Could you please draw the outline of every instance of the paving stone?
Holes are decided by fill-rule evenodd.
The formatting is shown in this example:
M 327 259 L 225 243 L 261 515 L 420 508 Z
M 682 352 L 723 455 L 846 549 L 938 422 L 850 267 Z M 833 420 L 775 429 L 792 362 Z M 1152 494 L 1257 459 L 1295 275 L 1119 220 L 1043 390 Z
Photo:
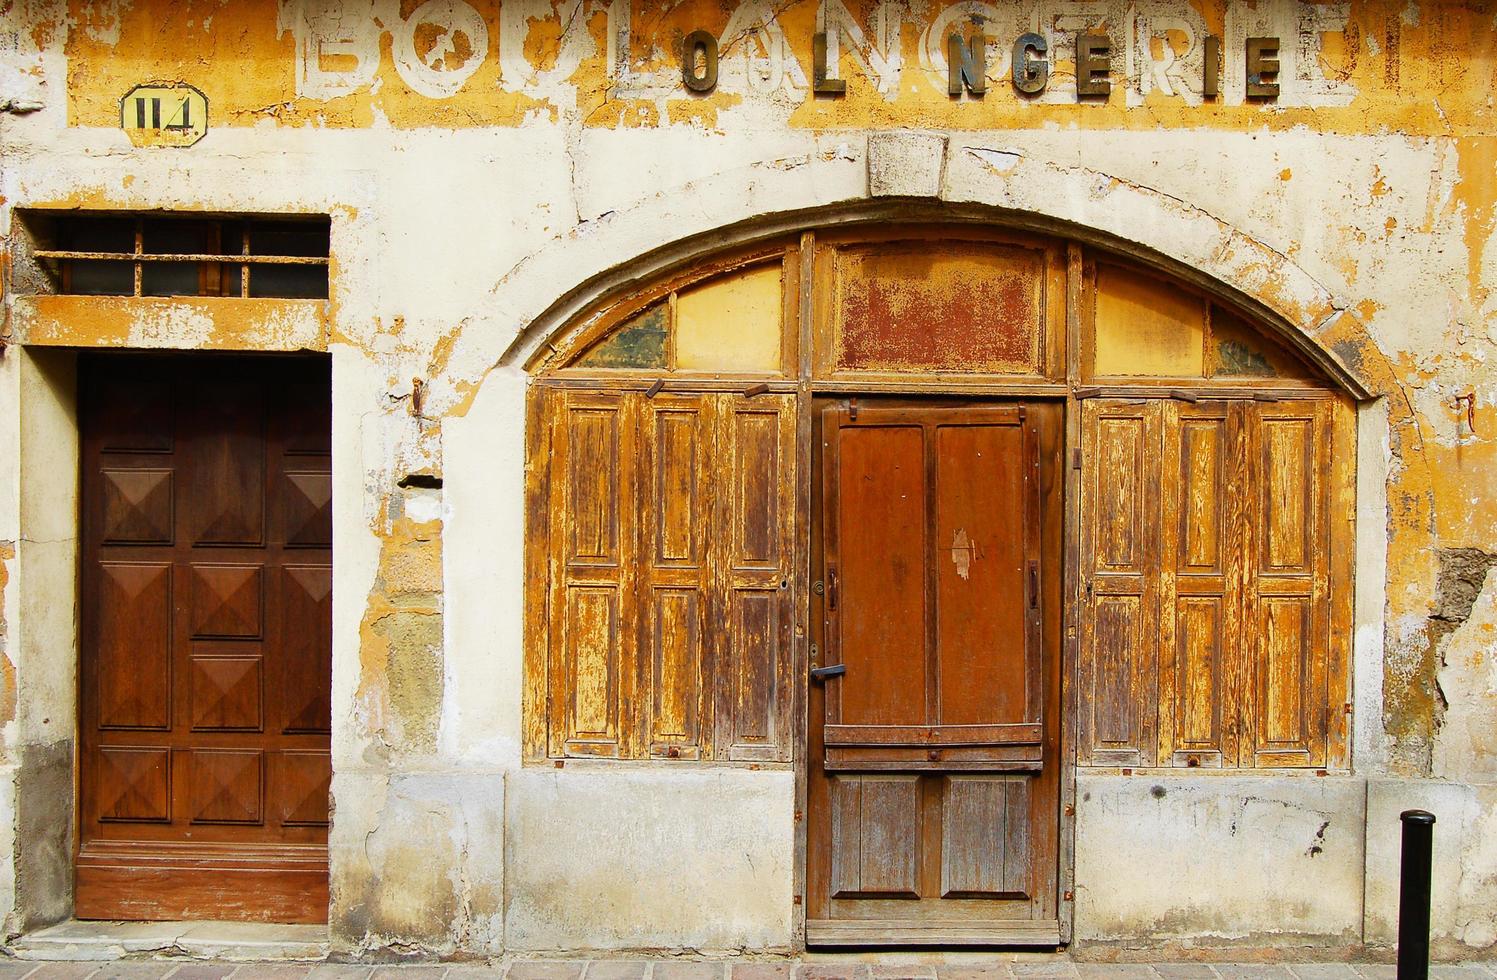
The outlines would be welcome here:
M 1290 964 L 1290 970 L 1300 980 L 1355 980 L 1357 974 L 1350 964 L 1342 963 L 1325 963 L 1321 964 Z
M 796 980 L 868 980 L 871 974 L 867 965 L 854 963 L 836 964 L 819 963 L 817 964 L 800 964 L 795 974 Z
M 488 963 L 484 962 L 473 962 L 456 964 L 450 966 L 443 980 L 496 980 L 504 975 L 505 965 L 501 962 Z M 236 974 L 235 980 L 240 980 Z
M 1473 963 L 1465 964 L 1451 964 L 1431 965 L 1429 975 L 1432 980 L 1488 980 L 1490 974 L 1480 965 Z
M 100 964 L 96 962 L 68 962 L 56 961 L 43 963 L 28 975 L 28 980 L 81 980 L 93 973 L 100 968 Z
M 305 980 L 366 980 L 372 972 L 372 967 L 366 965 L 335 963 L 323 963 L 313 965 Z
M 1017 978 L 1073 978 L 1078 975 L 1075 965 L 1069 962 L 1019 962 L 1011 965 L 1012 975 Z
M 650 965 L 649 961 L 637 960 L 598 960 L 587 963 L 583 976 L 585 980 L 644 980 Z
M 435 964 L 394 964 L 375 967 L 369 980 L 442 980 L 448 969 L 447 965 Z
M 508 980 L 580 980 L 587 965 L 586 961 L 567 960 L 536 960 L 534 961 L 516 961 L 512 963 L 506 976 Z
M 33 961 L 0 960 L 0 980 L 19 980 L 36 969 L 37 963 Z
M 168 961 L 133 961 L 128 960 L 93 964 L 96 970 L 89 975 L 94 980 L 158 980 L 179 969 L 182 964 Z M 40 970 L 31 976 L 41 976 Z
M 237 968 L 239 964 L 223 964 L 223 962 L 197 961 L 182 965 L 167 975 L 173 980 L 223 980 Z
M 1216 964 L 1215 968 L 1219 976 L 1228 980 L 1293 980 L 1293 975 L 1284 965 L 1268 964 Z
M 790 962 L 774 963 L 735 963 L 731 965 L 731 980 L 790 980 L 794 971 L 795 964 Z
M 880 980 L 935 980 L 936 974 L 935 967 L 931 964 L 909 963 L 873 963 L 871 967 L 871 976 Z
M 308 980 L 314 969 L 314 964 L 292 964 L 250 963 L 239 965 L 232 973 L 234 980 Z M 361 979 L 367 975 L 368 969 L 363 967 L 364 973 L 348 974 L 348 979 L 357 978 Z M 180 970 L 170 976 L 170 980 L 186 980 Z M 202 980 L 212 980 L 211 976 L 205 976 Z
M 1157 963 L 1151 964 L 1158 975 L 1166 980 L 1214 980 L 1218 975 L 1210 964 L 1202 963 Z
M 1148 964 L 1111 964 L 1083 963 L 1077 965 L 1078 976 L 1084 980 L 1156 980 L 1156 975 Z
M 1359 976 L 1372 980 L 1396 980 L 1397 973 L 1396 967 L 1390 964 L 1357 964 L 1355 968 Z
M 653 980 L 722 980 L 726 974 L 726 964 L 721 962 L 707 961 L 655 961 L 653 968 Z M 590 970 L 586 980 L 592 980 L 592 974 Z
M 983 964 L 966 964 L 946 966 L 942 965 L 937 967 L 937 980 L 1004 980 L 1013 976 L 1008 963 L 1000 962 L 994 962 Z

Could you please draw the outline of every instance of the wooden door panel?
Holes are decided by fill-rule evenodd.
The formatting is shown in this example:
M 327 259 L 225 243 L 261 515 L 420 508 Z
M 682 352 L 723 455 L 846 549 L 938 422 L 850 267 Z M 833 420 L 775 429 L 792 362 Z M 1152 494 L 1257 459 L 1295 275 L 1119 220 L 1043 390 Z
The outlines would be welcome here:
M 927 516 L 924 432 L 919 426 L 853 427 L 841 433 L 837 454 L 835 528 L 825 587 L 833 626 L 827 649 L 859 683 L 835 682 L 829 694 L 830 724 L 847 725 L 921 726 L 927 724 Z
M 266 454 L 264 393 L 258 385 L 225 380 L 218 383 L 190 386 L 194 441 L 191 464 L 187 469 L 190 481 L 185 501 L 191 513 L 190 538 L 199 545 L 259 545 L 264 542 L 266 489 L 264 470 Z
M 95 722 L 101 729 L 168 729 L 172 685 L 171 636 L 173 567 L 167 564 L 100 562 L 96 571 L 98 582 L 95 594 L 99 623 L 93 661 L 98 708 Z
M 847 672 L 811 689 L 807 942 L 845 943 L 1056 942 L 1058 785 L 1058 611 L 1049 596 L 1059 596 L 1059 483 L 1053 460 L 1046 460 L 1040 445 L 1058 446 L 1059 413 L 1043 406 L 937 407 L 874 405 L 830 406 L 819 415 L 821 537 L 819 547 L 821 664 L 844 664 Z
M 285 734 L 330 733 L 331 710 L 330 699 L 331 674 L 332 570 L 329 566 L 290 565 L 282 568 L 279 575 L 281 624 L 279 638 L 283 653 L 281 660 L 282 693 L 281 712 L 278 722 Z
M 919 777 L 911 775 L 847 775 L 832 779 L 832 814 L 831 827 L 832 897 L 837 898 L 879 897 L 888 898 L 918 898 L 920 890 L 922 827 L 921 786 Z
M 942 859 L 941 894 L 943 898 L 980 897 L 1028 898 L 1033 879 L 1033 858 L 1031 846 L 1031 779 L 1024 776 L 976 775 L 945 777 L 942 823 Z
M 1026 539 L 1026 469 L 1030 462 L 1024 446 L 1024 429 L 1017 425 L 941 425 L 935 430 L 936 484 L 936 620 L 938 715 L 941 726 L 1038 725 L 1040 691 L 1027 682 L 1037 671 L 1037 644 L 1030 634 L 1029 599 L 1037 598 L 1038 576 L 1030 589 L 1028 559 L 1033 544 Z
M 168 545 L 172 543 L 174 493 L 171 469 L 105 469 L 101 471 L 102 541 L 111 544 Z
M 98 819 L 105 822 L 171 822 L 170 752 L 166 748 L 145 747 L 109 746 L 99 749 L 94 776 Z
M 84 504 L 80 684 L 80 838 L 76 875 L 76 914 L 82 918 L 239 918 L 318 922 L 326 919 L 331 652 L 330 433 L 316 430 L 328 420 L 329 371 L 325 359 L 123 355 L 83 358 L 80 374 Z

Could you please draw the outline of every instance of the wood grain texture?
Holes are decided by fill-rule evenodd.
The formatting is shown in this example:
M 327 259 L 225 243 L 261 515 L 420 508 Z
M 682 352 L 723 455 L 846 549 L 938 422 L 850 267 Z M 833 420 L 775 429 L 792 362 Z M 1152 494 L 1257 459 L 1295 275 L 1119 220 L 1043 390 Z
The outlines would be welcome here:
M 815 575 L 822 587 L 813 604 L 813 639 L 823 645 L 821 663 L 844 663 L 847 673 L 812 687 L 809 778 L 807 941 L 832 941 L 844 922 L 870 943 L 957 925 L 979 942 L 996 941 L 1011 923 L 1050 922 L 1043 935 L 1056 935 L 1059 776 L 1060 412 L 1052 406 L 927 406 L 869 401 L 853 411 L 847 403 L 831 403 L 820 413 L 813 442 L 819 451 Z M 880 848 L 879 864 L 868 865 L 870 840 Z M 1021 931 L 1029 943 L 1039 934 L 1026 925 Z
M 330 387 L 326 360 L 123 355 L 82 359 L 80 383 L 83 474 L 82 659 L 80 673 L 80 838 L 76 875 L 77 915 L 84 918 L 230 918 L 306 922 L 326 919 L 331 653 L 330 431 L 326 428 Z
M 531 622 L 544 609 L 546 628 L 531 633 L 549 652 L 544 670 L 530 667 L 525 702 L 528 758 L 598 757 L 785 761 L 790 751 L 791 570 L 794 553 L 794 399 L 788 396 L 693 393 L 592 392 L 547 387 L 532 404 L 543 465 L 530 472 L 531 515 L 548 547 L 544 592 L 531 583 Z

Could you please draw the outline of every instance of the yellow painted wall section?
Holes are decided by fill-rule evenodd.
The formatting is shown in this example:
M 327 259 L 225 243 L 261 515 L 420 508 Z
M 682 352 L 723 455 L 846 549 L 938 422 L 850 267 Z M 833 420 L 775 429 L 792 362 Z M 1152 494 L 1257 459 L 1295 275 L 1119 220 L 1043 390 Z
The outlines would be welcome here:
M 720 112 L 757 103 L 792 126 L 822 129 L 900 126 L 981 129 L 1024 127 L 1278 129 L 1307 126 L 1322 132 L 1475 135 L 1492 131 L 1494 108 L 1486 97 L 1497 73 L 1497 38 L 1493 12 L 1477 4 L 1307 3 L 1142 2 L 1075 9 L 1057 1 L 1016 3 L 867 0 L 689 0 L 669 7 L 646 0 L 483 0 L 434 4 L 337 2 L 223 4 L 214 0 L 145 0 L 132 4 L 73 1 L 67 45 L 69 117 L 74 126 L 119 126 L 119 99 L 134 85 L 153 80 L 187 81 L 208 96 L 213 126 L 281 125 L 426 127 L 519 126 L 532 119 L 574 118 L 590 127 L 725 126 Z M 980 32 L 988 39 L 985 96 L 947 95 L 946 38 Z M 1111 94 L 1077 102 L 1073 39 L 1079 31 L 1106 32 L 1112 43 Z M 720 39 L 720 82 L 709 95 L 689 94 L 681 84 L 679 38 L 701 28 Z M 1009 81 L 1015 40 L 1035 27 L 1051 39 L 1049 86 L 1038 96 L 1021 96 Z M 1281 38 L 1278 98 L 1257 100 L 1245 96 L 1244 41 L 1249 35 Z M 823 25 L 835 56 L 831 73 L 847 82 L 844 97 L 813 95 L 812 38 Z M 1202 100 L 1204 37 L 1222 36 L 1225 61 L 1219 98 Z

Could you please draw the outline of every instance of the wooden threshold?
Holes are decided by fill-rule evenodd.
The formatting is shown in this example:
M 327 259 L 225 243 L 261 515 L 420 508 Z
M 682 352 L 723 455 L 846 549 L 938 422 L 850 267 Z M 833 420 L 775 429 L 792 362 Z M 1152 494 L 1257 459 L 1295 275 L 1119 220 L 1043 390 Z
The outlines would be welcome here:
M 1012 920 L 982 921 L 954 920 L 806 920 L 806 942 L 808 946 L 1017 946 L 1056 947 L 1060 945 L 1059 920 Z
M 81 919 L 156 921 L 209 919 L 297 924 L 326 924 L 329 898 L 327 848 L 321 845 L 244 846 L 184 845 L 157 842 L 146 847 L 119 842 L 90 842 L 81 848 L 76 865 L 75 917 Z

